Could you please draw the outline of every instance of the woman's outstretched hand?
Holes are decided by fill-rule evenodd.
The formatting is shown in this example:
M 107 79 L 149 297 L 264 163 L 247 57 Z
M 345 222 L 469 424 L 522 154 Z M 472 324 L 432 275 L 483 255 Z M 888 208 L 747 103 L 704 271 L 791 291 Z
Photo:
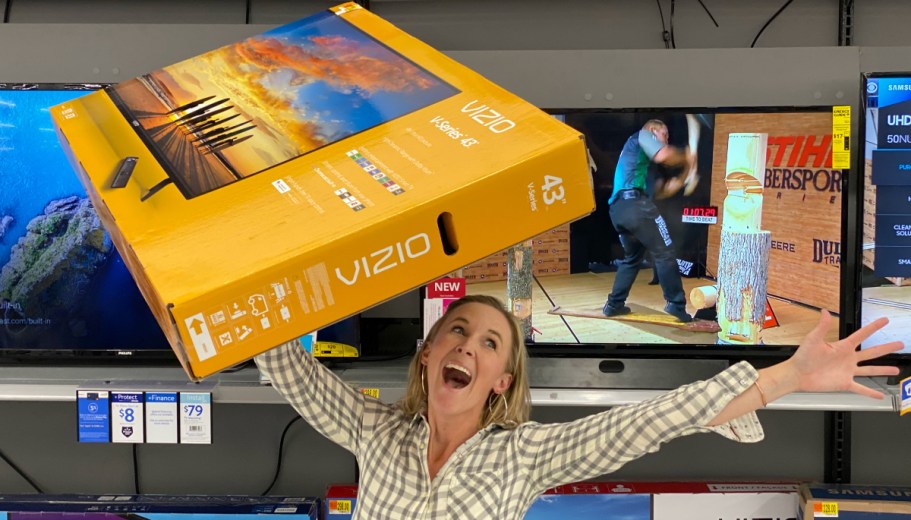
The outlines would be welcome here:
M 824 338 L 834 322 L 828 311 L 822 311 L 819 323 L 803 340 L 794 354 L 783 362 L 761 369 L 754 385 L 736 397 L 715 417 L 708 424 L 712 426 L 723 424 L 734 418 L 763 407 L 769 403 L 793 392 L 833 392 L 848 391 L 873 398 L 883 399 L 883 393 L 854 381 L 856 377 L 887 376 L 899 374 L 898 368 L 893 366 L 860 366 L 860 364 L 903 349 L 902 342 L 897 341 L 857 350 L 860 343 L 888 324 L 887 318 L 881 318 L 860 329 L 846 338 L 835 342 L 827 342 Z
M 888 376 L 896 375 L 899 371 L 897 367 L 872 365 L 860 366 L 860 364 L 901 350 L 904 345 L 899 341 L 890 342 L 858 350 L 858 346 L 873 334 L 887 325 L 888 319 L 880 318 L 863 327 L 844 339 L 833 342 L 824 341 L 825 336 L 833 324 L 833 319 L 827 311 L 823 310 L 818 324 L 804 339 L 795 353 L 785 364 L 789 365 L 797 384 L 797 390 L 805 392 L 821 392 L 848 391 L 878 399 L 883 398 L 883 393 L 858 383 L 855 377 Z

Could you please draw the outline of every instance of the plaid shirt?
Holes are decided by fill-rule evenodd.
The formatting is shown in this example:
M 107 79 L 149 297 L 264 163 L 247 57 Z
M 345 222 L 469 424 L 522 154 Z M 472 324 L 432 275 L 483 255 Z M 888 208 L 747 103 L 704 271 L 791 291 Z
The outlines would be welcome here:
M 356 455 L 361 477 L 354 519 L 521 519 L 535 498 L 549 487 L 597 477 L 616 470 L 629 461 L 656 450 L 666 441 L 696 432 L 711 431 L 741 442 L 761 441 L 764 433 L 754 412 L 718 427 L 704 427 L 734 397 L 748 388 L 758 377 L 756 370 L 743 361 L 706 381 L 691 384 L 641 403 L 621 406 L 567 423 L 544 424 L 529 422 L 509 431 L 494 424 L 477 433 L 454 452 L 432 481 L 429 477 L 427 458 L 430 427 L 421 413 L 407 418 L 400 409 L 359 393 L 292 341 L 256 357 L 256 361 L 273 385 L 318 432 Z

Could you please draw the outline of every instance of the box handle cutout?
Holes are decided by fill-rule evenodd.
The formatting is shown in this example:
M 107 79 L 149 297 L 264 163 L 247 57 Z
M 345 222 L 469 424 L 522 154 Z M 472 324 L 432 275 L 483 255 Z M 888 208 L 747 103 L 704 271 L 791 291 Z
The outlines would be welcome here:
M 451 213 L 447 212 L 443 212 L 438 217 L 437 221 L 444 252 L 450 256 L 458 252 L 458 241 L 455 233 L 455 229 Z

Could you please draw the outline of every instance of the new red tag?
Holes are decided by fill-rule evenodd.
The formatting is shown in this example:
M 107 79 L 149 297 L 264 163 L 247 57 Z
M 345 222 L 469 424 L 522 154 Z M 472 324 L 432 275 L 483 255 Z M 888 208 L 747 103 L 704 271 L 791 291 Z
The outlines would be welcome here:
M 466 286 L 464 278 L 442 278 L 432 282 L 427 285 L 426 298 L 460 298 L 466 295 Z

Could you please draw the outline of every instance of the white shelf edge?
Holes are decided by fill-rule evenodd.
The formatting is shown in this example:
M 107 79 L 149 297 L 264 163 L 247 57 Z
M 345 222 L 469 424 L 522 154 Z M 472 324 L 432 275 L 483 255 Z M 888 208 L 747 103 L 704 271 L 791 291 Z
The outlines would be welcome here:
M 65 380 L 58 369 L 24 368 L 0 370 L 0 401 L 45 402 L 75 402 L 77 388 L 88 382 L 108 380 L 116 384 L 155 380 L 187 384 L 187 378 L 180 368 L 156 368 L 152 370 L 137 368 L 124 369 L 118 368 L 73 369 L 65 371 Z M 897 387 L 888 387 L 878 379 L 862 378 L 861 383 L 886 393 L 886 398 L 879 400 L 852 393 L 804 393 L 792 394 L 770 404 L 769 410 L 842 411 L 898 412 Z M 577 406 L 610 407 L 640 402 L 661 395 L 665 390 L 574 388 L 531 388 L 533 406 Z M 235 372 L 218 374 L 206 380 L 202 386 L 213 388 L 213 403 L 236 404 L 286 404 L 285 400 L 270 386 L 260 382 L 258 369 L 248 368 Z M 337 370 L 341 377 L 357 388 L 379 389 L 380 399 L 386 402 L 394 402 L 404 394 L 404 381 L 407 376 L 407 367 L 389 365 L 371 368 L 355 367 Z

